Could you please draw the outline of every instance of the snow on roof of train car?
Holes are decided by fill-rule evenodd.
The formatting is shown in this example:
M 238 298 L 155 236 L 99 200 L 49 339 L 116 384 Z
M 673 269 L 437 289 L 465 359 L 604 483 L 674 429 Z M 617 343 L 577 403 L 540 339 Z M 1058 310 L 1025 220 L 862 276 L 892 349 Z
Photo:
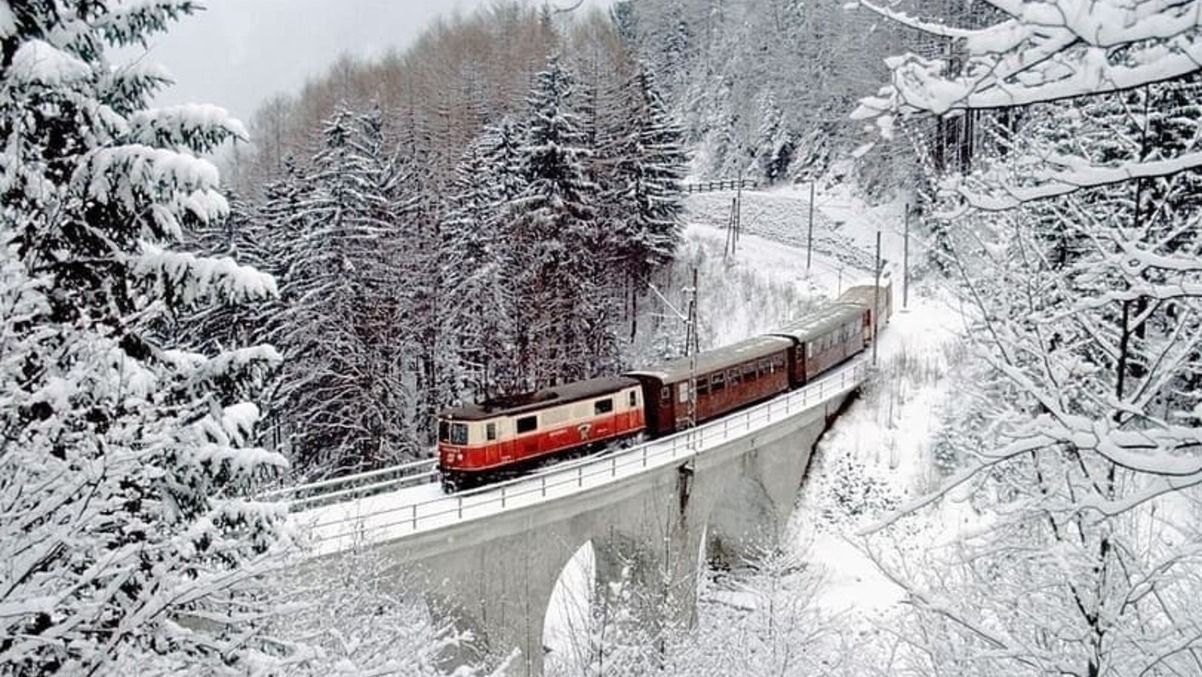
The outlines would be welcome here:
M 871 285 L 861 285 L 849 288 L 841 294 L 837 301 L 846 304 L 856 304 L 866 307 L 871 307 L 876 293 L 876 286 Z M 884 303 L 889 292 L 890 287 L 884 283 L 880 288 L 880 301 Z
M 519 415 L 544 409 L 548 407 L 567 404 L 615 393 L 628 388 L 639 387 L 639 382 L 633 379 L 621 377 L 604 377 L 595 379 L 561 385 L 531 393 L 501 398 L 448 410 L 440 414 L 440 418 L 461 421 L 478 421 Z
M 751 360 L 769 356 L 786 350 L 792 346 L 792 342 L 781 337 L 766 335 L 751 338 L 723 347 L 699 353 L 696 357 L 696 375 L 702 375 L 735 366 Z M 641 376 L 655 378 L 665 383 L 676 383 L 689 380 L 693 374 L 691 357 L 682 357 L 654 367 L 626 372 L 627 376 Z
M 806 342 L 826 334 L 833 329 L 852 321 L 862 316 L 865 308 L 857 304 L 840 302 L 827 306 L 805 317 L 790 323 L 772 332 L 773 335 L 787 337 L 802 342 Z

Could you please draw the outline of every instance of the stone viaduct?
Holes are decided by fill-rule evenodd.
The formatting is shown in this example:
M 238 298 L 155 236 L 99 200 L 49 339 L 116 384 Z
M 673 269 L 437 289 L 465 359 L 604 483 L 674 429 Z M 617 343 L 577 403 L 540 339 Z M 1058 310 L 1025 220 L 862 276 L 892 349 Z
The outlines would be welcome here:
M 592 543 L 599 594 L 622 575 L 659 608 L 647 621 L 666 618 L 687 624 L 695 620 L 697 576 L 706 557 L 734 563 L 776 543 L 789 519 L 814 446 L 831 421 L 871 371 L 862 358 L 800 390 L 673 437 L 482 490 L 419 505 L 390 505 L 388 496 L 378 496 L 351 510 L 345 505 L 296 514 L 299 524 L 309 524 L 324 544 L 307 566 L 317 566 L 342 552 L 342 535 L 353 531 L 390 564 L 387 575 L 422 589 L 432 612 L 449 620 L 476 638 L 447 664 L 481 660 L 491 665 L 515 655 L 506 674 L 533 677 L 543 675 L 543 630 L 552 593 L 563 569 L 584 544 Z

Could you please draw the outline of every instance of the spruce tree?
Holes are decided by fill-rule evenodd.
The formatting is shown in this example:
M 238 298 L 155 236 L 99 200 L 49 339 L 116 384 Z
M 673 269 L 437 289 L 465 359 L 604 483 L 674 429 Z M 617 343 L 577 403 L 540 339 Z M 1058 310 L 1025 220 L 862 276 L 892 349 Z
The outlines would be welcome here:
M 651 71 L 643 65 L 624 87 L 623 108 L 612 142 L 606 153 L 614 169 L 609 176 L 605 200 L 624 265 L 634 279 L 645 280 L 652 271 L 672 261 L 680 241 L 684 196 L 681 184 L 686 171 L 687 158 L 683 145 L 683 133 L 663 102 Z
M 452 368 L 456 374 L 461 397 L 480 401 L 512 390 L 514 374 L 512 365 L 514 288 L 512 277 L 513 265 L 509 239 L 506 235 L 506 222 L 497 211 L 504 203 L 501 196 L 506 187 L 506 174 L 513 173 L 501 161 L 509 151 L 503 129 L 489 129 L 467 151 L 458 166 L 448 211 L 441 230 L 443 254 L 440 258 L 444 293 L 457 301 L 447 305 L 444 332 L 451 338 L 456 353 Z
M 333 117 L 323 131 L 324 146 L 311 162 L 313 167 L 287 221 L 296 219 L 302 229 L 284 286 L 287 308 L 276 337 L 290 360 L 277 396 L 289 422 L 290 441 L 297 464 L 313 477 L 375 468 L 417 455 L 410 421 L 413 396 L 404 376 L 404 361 L 409 343 L 401 333 L 406 308 L 398 292 L 397 263 L 397 173 L 385 146 L 380 113 L 359 115 L 344 110 Z
M 243 591 L 278 541 L 279 510 L 241 498 L 256 476 L 285 464 L 280 456 L 247 444 L 259 412 L 253 401 L 262 375 L 279 361 L 273 348 L 229 346 L 202 355 L 174 326 L 182 315 L 208 303 L 244 303 L 272 296 L 276 287 L 271 277 L 223 258 L 195 255 L 179 249 L 185 235 L 202 226 L 217 227 L 229 215 L 214 166 L 199 157 L 245 132 L 219 108 L 198 105 L 153 109 L 146 103 L 166 82 L 160 71 L 140 66 L 113 69 L 105 50 L 141 44 L 196 8 L 191 2 L 126 3 L 59 1 L 0 5 L 0 140 L 0 486 L 0 674 L 243 674 L 262 658 L 253 618 L 264 609 Z
M 574 77 L 554 55 L 545 70 L 539 73 L 529 100 L 530 120 L 526 145 L 522 149 L 522 171 L 526 184 L 521 194 L 510 203 L 520 217 L 515 235 L 516 255 L 522 268 L 519 284 L 522 299 L 516 317 L 519 366 L 528 387 L 535 387 L 592 376 L 614 351 L 605 335 L 613 336 L 605 318 L 611 301 L 597 285 L 597 269 L 604 267 L 604 237 L 595 219 L 596 185 L 587 179 L 587 163 L 592 153 L 585 147 L 579 118 L 574 109 Z

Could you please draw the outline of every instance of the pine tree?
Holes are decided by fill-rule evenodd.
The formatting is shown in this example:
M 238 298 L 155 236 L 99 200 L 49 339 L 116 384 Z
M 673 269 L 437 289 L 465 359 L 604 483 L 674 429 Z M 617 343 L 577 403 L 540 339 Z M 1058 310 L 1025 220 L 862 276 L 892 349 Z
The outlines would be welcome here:
M 522 171 L 526 185 L 520 195 L 510 203 L 519 219 L 515 236 L 515 256 L 523 268 L 519 282 L 522 301 L 515 316 L 520 371 L 527 386 L 534 387 L 591 376 L 598 372 L 600 363 L 608 362 L 615 351 L 607 315 L 611 301 L 597 285 L 597 272 L 611 262 L 598 260 L 605 250 L 604 237 L 595 221 L 596 185 L 587 179 L 587 163 L 592 153 L 584 147 L 580 121 L 573 108 L 574 78 L 557 57 L 550 58 L 547 69 L 540 73 L 529 100 L 530 120 L 527 141 L 522 150 Z
M 194 235 L 186 239 L 188 245 L 197 252 L 206 256 L 228 258 L 273 275 L 277 274 L 272 262 L 271 240 L 265 229 L 263 220 L 257 213 L 257 205 L 237 196 L 230 195 L 230 215 L 224 220 L 198 227 Z M 278 307 L 274 300 L 252 305 L 215 305 L 201 308 L 185 317 L 180 324 L 180 332 L 192 337 L 198 348 L 204 351 L 220 351 L 236 346 L 268 341 L 268 334 L 265 329 Z
M 612 134 L 613 141 L 604 153 L 614 168 L 608 178 L 604 202 L 609 212 L 623 264 L 634 280 L 645 280 L 651 272 L 673 260 L 681 237 L 681 224 L 684 202 L 682 183 L 686 170 L 687 158 L 683 145 L 683 133 L 661 98 L 652 72 L 643 65 L 623 88 L 622 113 L 618 118 L 618 127 Z
M 323 129 L 324 146 L 314 159 L 311 171 L 287 221 L 295 220 L 302 229 L 283 289 L 287 307 L 276 337 L 290 361 L 277 394 L 289 424 L 291 446 L 298 466 L 316 476 L 378 467 L 417 455 L 411 421 L 413 397 L 405 375 L 405 357 L 412 340 L 402 333 L 405 309 L 398 294 L 397 170 L 385 148 L 380 112 L 361 115 L 342 110 Z
M 196 8 L 189 2 L 125 3 L 89 2 L 7 3 L 0 6 L 0 139 L 0 430 L 0 609 L 0 674 L 243 674 L 263 658 L 253 618 L 264 610 L 244 589 L 278 541 L 279 510 L 241 498 L 256 476 L 285 464 L 280 456 L 246 444 L 259 413 L 252 399 L 265 372 L 280 359 L 272 348 L 224 346 L 222 351 L 202 354 L 172 328 L 181 316 L 209 302 L 242 303 L 272 296 L 276 286 L 270 277 L 225 259 L 193 255 L 176 248 L 187 232 L 220 224 L 229 213 L 214 166 L 198 157 L 245 132 L 218 108 L 194 105 L 152 110 L 146 103 L 166 81 L 159 70 L 142 66 L 113 69 L 105 50 L 138 45 Z
M 446 296 L 459 300 L 447 308 L 444 333 L 451 336 L 456 353 L 453 368 L 458 375 L 460 392 L 479 401 L 514 390 L 514 368 L 512 364 L 514 290 L 511 244 L 506 235 L 506 221 L 498 214 L 508 182 L 506 174 L 513 174 L 511 165 L 502 164 L 510 150 L 507 126 L 485 132 L 468 150 L 459 165 L 448 212 L 442 227 L 442 283 Z
M 773 93 L 769 91 L 764 96 L 761 103 L 760 118 L 761 122 L 756 147 L 756 155 L 759 173 L 768 184 L 775 184 L 787 179 L 794 152 L 794 143 L 784 121 L 784 117 Z

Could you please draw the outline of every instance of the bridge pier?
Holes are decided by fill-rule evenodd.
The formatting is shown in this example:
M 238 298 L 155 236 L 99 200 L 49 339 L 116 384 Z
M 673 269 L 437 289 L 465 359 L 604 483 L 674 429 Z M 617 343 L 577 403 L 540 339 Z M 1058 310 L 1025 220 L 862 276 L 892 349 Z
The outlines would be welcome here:
M 788 435 L 759 434 L 746 439 L 746 448 L 734 458 L 710 468 L 703 468 L 698 474 L 698 491 L 715 499 L 708 517 L 707 557 L 730 567 L 738 567 L 777 547 L 786 530 L 815 445 L 825 430 L 829 414 L 825 407 L 819 407 L 802 415 L 801 425 Z
M 509 660 L 506 675 L 538 677 L 543 673 L 543 634 L 545 618 L 559 574 L 582 544 L 577 542 L 580 526 L 566 522 L 551 528 L 517 529 L 480 542 L 452 547 L 446 554 L 422 560 L 418 565 L 427 603 L 435 618 L 471 638 L 442 657 L 442 663 L 449 668 L 470 664 L 494 667 Z

